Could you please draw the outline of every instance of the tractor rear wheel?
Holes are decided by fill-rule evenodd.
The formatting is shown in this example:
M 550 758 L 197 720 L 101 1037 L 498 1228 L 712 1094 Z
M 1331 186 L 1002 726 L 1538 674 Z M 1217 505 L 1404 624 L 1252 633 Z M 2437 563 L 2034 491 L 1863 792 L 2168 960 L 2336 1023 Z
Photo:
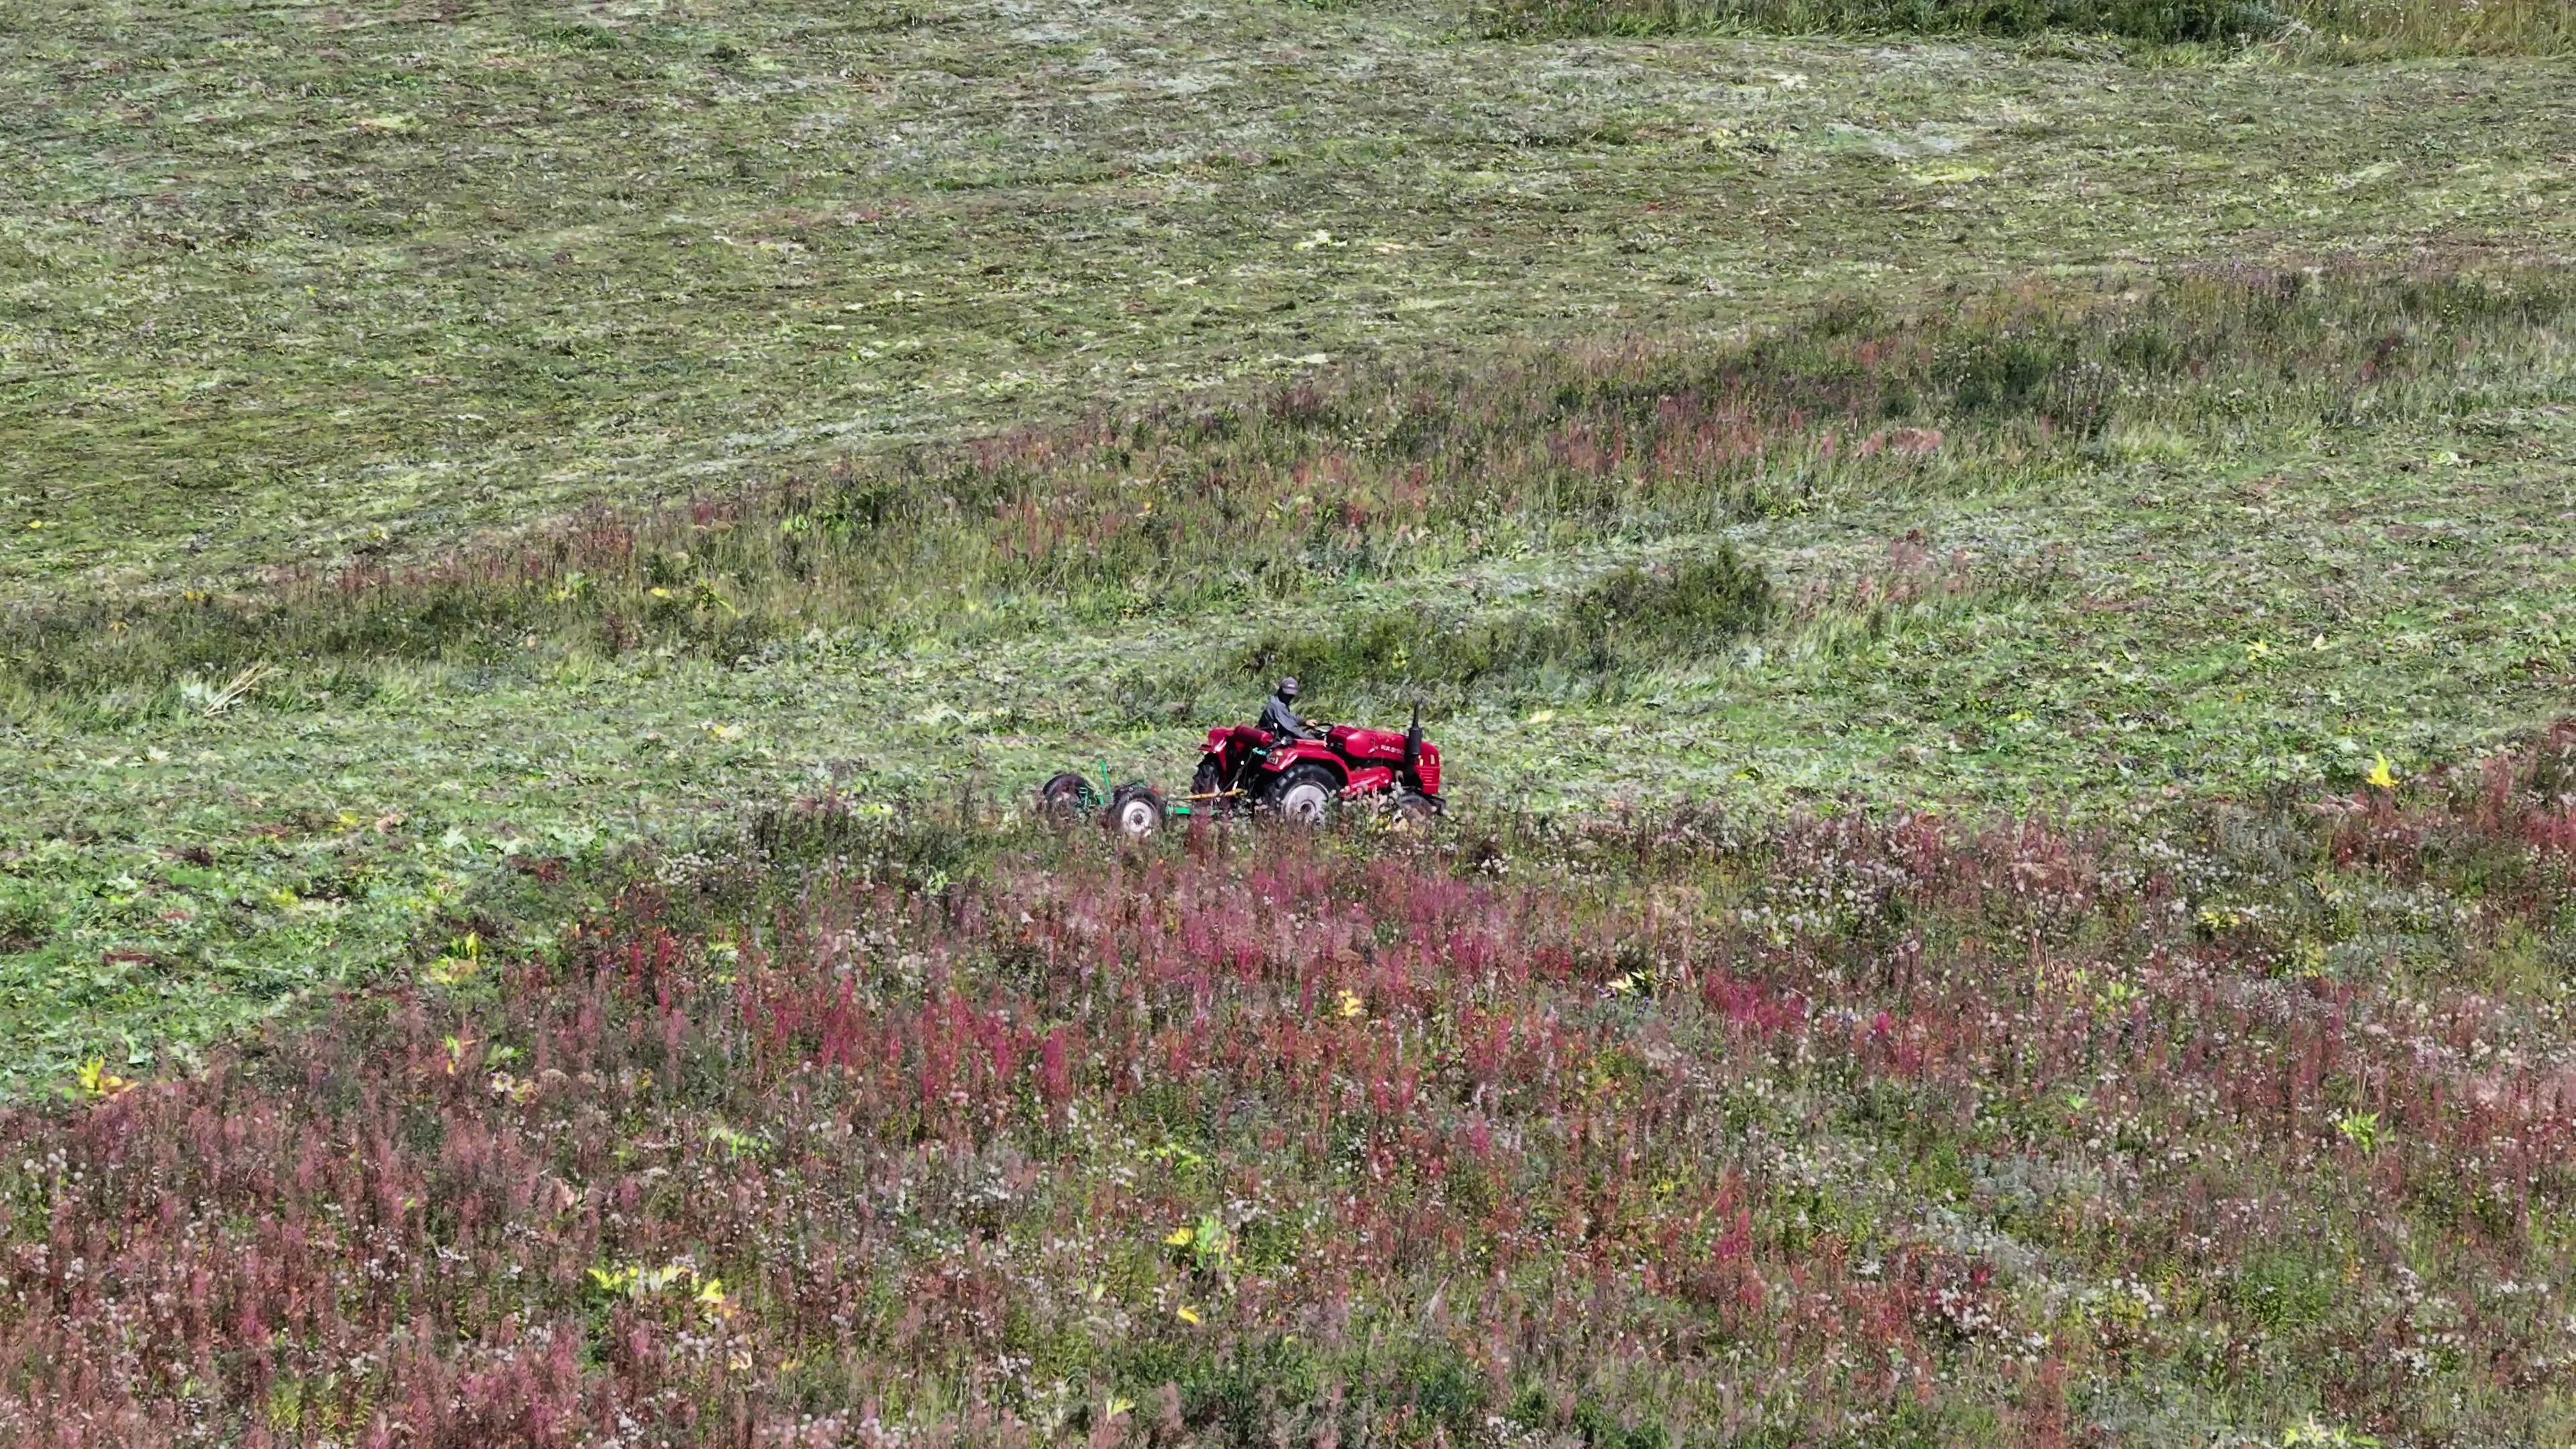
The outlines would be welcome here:
M 1113 796 L 1109 816 L 1111 826 L 1130 839 L 1143 840 L 1158 834 L 1166 824 L 1167 810 L 1158 792 L 1143 783 L 1132 783 L 1118 789 Z
M 1302 826 L 1320 825 L 1339 790 L 1339 782 L 1331 770 L 1321 765 L 1309 763 L 1294 766 L 1281 774 L 1272 785 L 1267 796 L 1269 811 L 1281 819 Z
M 1215 754 L 1204 756 L 1193 776 L 1191 786 L 1192 810 L 1217 819 L 1233 818 L 1246 812 L 1250 807 L 1242 781 L 1229 788 L 1222 762 Z
M 1078 772 L 1067 771 L 1051 777 L 1037 792 L 1040 815 L 1055 821 L 1071 821 L 1098 803 L 1086 778 Z

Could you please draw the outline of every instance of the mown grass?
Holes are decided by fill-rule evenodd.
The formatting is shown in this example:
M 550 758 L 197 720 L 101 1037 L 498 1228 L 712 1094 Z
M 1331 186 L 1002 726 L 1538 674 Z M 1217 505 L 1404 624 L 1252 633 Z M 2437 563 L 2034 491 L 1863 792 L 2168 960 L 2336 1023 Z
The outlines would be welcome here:
M 2555 64 L 2156 70 L 1983 47 L 1680 41 L 1613 47 L 1474 40 L 1444 6 L 1314 7 L 1226 0 L 1187 22 L 1133 3 L 1033 21 L 1000 8 L 783 7 L 734 1 L 576 13 L 539 5 L 274 7 L 31 0 L 2 15 L 0 145 L 21 162 L 0 221 L 0 422 L 12 465 L 0 501 L 0 593 L 220 586 L 267 567 L 434 558 L 466 535 L 772 477 L 905 440 L 941 441 L 1307 369 L 1301 358 L 1698 333 L 1779 321 L 1838 291 L 1922 296 L 2050 270 L 2568 245 L 2576 80 Z

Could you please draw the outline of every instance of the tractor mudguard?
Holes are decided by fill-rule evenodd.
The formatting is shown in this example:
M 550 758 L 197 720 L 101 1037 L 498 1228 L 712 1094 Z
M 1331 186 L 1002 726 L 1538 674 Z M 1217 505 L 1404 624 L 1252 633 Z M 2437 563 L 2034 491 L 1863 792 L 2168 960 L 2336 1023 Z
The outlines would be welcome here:
M 1278 775 L 1300 764 L 1311 763 L 1327 767 L 1335 777 L 1337 785 L 1347 782 L 1350 773 L 1347 764 L 1323 741 L 1287 741 L 1273 744 L 1257 761 L 1257 769 L 1264 774 Z

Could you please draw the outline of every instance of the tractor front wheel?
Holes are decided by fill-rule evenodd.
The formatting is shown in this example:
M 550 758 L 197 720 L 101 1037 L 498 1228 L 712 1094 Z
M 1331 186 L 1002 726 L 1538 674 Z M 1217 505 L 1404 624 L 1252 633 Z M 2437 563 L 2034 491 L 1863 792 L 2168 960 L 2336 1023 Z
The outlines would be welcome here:
M 1266 798 L 1270 811 L 1281 819 L 1302 826 L 1320 825 L 1338 791 L 1339 783 L 1332 771 L 1321 765 L 1308 763 L 1295 766 L 1282 773 L 1271 786 Z
M 1424 833 L 1429 831 L 1437 814 L 1437 807 L 1429 798 L 1417 792 L 1407 790 L 1396 796 L 1390 807 L 1391 827 L 1401 833 Z
M 1113 827 L 1130 839 L 1143 840 L 1158 834 L 1164 827 L 1167 817 L 1166 807 L 1158 792 L 1140 782 L 1118 788 L 1113 797 L 1109 817 Z

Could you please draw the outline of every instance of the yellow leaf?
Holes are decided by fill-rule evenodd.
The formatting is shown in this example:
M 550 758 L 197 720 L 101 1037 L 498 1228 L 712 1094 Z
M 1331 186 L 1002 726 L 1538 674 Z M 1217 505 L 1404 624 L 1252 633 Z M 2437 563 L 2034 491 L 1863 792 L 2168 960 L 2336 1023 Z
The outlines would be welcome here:
M 1340 993 L 1339 1004 L 1340 1014 L 1345 1018 L 1355 1018 L 1361 1016 L 1365 1010 L 1364 1002 L 1355 992 L 1345 989 Z
M 1185 1246 L 1193 1241 L 1193 1230 L 1187 1226 L 1174 1228 L 1164 1239 L 1165 1244 L 1173 1246 Z
M 2399 784 L 2385 753 L 2375 753 L 2374 768 L 2365 777 L 2365 783 L 2375 787 L 2392 790 Z
M 1197 1325 L 1202 1322 L 1201 1316 L 1191 1308 L 1185 1306 L 1176 1310 L 1176 1316 L 1182 1321 L 1188 1324 Z

